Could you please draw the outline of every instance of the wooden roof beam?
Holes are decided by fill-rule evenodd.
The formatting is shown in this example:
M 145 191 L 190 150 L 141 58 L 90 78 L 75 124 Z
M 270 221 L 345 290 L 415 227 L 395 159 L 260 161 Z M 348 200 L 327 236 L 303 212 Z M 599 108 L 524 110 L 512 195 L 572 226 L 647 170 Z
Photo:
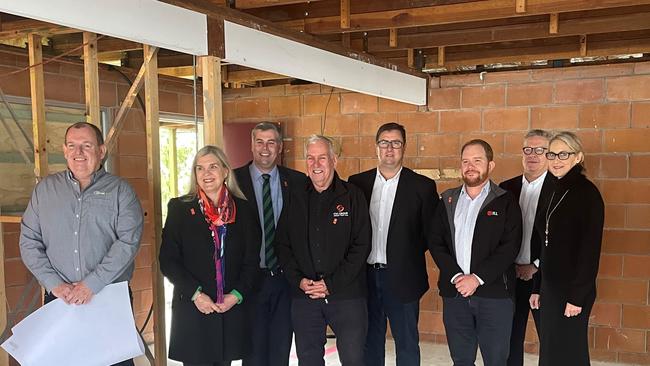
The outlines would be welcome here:
M 433 6 L 383 11 L 368 13 L 350 14 L 350 31 L 367 31 L 384 29 L 436 25 L 463 22 L 489 20 L 513 17 L 559 13 L 650 4 L 650 0 L 613 0 L 598 2 L 586 0 L 560 1 L 550 0 L 529 0 L 526 5 L 527 13 L 517 13 L 511 0 L 486 0 L 467 3 Z M 339 16 L 329 16 L 304 19 L 305 31 L 311 34 L 332 34 L 341 32 Z M 284 25 L 282 21 L 278 25 Z
M 262 8 L 265 7 L 285 5 L 306 3 L 319 1 L 323 1 L 321 0 L 263 0 L 235 0 L 235 8 L 240 9 Z
M 49 36 L 59 34 L 80 33 L 80 30 L 63 26 L 40 21 L 31 19 L 27 19 L 23 20 L 19 20 L 8 22 L 2 22 L 0 26 L 0 40 L 3 40 L 26 37 L 30 34 L 37 34 L 43 36 Z
M 340 25 L 341 29 L 349 29 L 350 27 L 350 0 L 340 0 Z
M 558 34 L 559 30 L 559 14 L 557 13 L 552 13 L 550 14 L 549 25 L 549 34 Z

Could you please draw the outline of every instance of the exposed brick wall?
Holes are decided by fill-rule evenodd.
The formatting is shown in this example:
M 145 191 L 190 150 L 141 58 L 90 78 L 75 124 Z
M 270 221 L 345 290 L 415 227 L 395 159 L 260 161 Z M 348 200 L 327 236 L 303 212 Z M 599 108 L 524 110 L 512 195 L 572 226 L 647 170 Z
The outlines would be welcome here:
M 285 163 L 304 171 L 304 138 L 310 134 L 320 132 L 324 123 L 324 133 L 332 136 L 343 145 L 338 170 L 342 177 L 376 166 L 374 136 L 378 125 L 388 121 L 396 121 L 405 125 L 407 133 L 406 165 L 413 168 L 437 169 L 439 191 L 458 185 L 459 149 L 463 142 L 476 137 L 486 139 L 495 150 L 496 166 L 493 177 L 497 182 L 522 173 L 520 152 L 523 134 L 530 128 L 565 129 L 575 131 L 585 143 L 587 172 L 600 188 L 606 203 L 606 225 L 598 284 L 598 299 L 592 314 L 589 332 L 592 358 L 601 360 L 650 364 L 650 308 L 649 301 L 650 258 L 650 118 L 650 63 L 638 63 L 494 73 L 453 76 L 432 79 L 428 107 L 418 107 L 319 85 L 277 86 L 265 88 L 225 90 L 224 95 L 224 119 L 231 123 L 270 120 L 281 122 L 289 140 L 285 142 Z M 445 342 L 440 299 L 435 288 L 439 272 L 428 258 L 431 289 L 422 299 L 420 328 L 423 339 Z M 530 320 L 525 350 L 538 352 L 538 341 Z

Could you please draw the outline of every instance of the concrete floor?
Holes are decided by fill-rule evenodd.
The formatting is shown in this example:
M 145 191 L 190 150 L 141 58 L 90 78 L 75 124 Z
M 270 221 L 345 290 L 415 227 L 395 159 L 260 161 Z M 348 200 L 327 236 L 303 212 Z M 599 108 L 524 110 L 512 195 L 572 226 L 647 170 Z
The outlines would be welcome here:
M 422 357 L 421 362 L 422 365 L 440 366 L 448 366 L 452 365 L 447 346 L 428 342 L 421 342 L 420 344 Z M 329 340 L 326 346 L 326 354 L 325 358 L 327 366 L 340 366 L 334 340 Z M 393 342 L 388 341 L 386 352 L 386 366 L 395 366 L 394 353 L 394 346 Z M 538 362 L 538 358 L 536 355 L 526 354 L 525 359 L 525 366 L 536 366 Z M 591 366 L 633 366 L 629 364 L 624 364 L 592 361 Z M 135 361 L 136 366 L 149 366 L 145 357 L 141 357 Z M 293 348 L 290 361 L 290 366 L 298 366 L 298 361 Z M 168 366 L 180 366 L 183 364 L 169 359 Z M 484 366 L 479 354 L 477 358 L 476 366 Z M 232 366 L 241 366 L 241 361 L 232 362 Z

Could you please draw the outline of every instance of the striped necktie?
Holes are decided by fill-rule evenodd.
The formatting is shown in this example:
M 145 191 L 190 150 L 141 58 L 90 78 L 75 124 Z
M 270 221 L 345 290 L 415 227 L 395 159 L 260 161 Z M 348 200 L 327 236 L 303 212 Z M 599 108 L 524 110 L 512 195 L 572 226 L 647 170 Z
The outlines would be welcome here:
M 266 268 L 273 271 L 277 270 L 277 258 L 273 248 L 273 244 L 275 233 L 275 223 L 273 205 L 270 186 L 270 174 L 261 174 L 264 180 L 262 190 L 264 222 L 265 253 Z

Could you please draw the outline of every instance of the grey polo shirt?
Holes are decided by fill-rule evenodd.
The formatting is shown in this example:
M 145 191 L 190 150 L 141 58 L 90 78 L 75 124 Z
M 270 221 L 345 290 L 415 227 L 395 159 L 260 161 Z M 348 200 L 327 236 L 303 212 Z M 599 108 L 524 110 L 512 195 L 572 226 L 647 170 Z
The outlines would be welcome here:
M 69 170 L 50 175 L 44 179 L 35 187 L 30 201 L 22 219 L 20 239 L 20 249 L 23 262 L 46 290 L 51 292 L 54 288 L 63 283 L 83 282 L 96 294 L 105 286 L 111 283 L 128 280 L 132 277 L 135 257 L 139 248 L 143 225 L 143 215 L 140 203 L 134 191 L 126 181 L 110 174 L 101 167 L 92 177 L 89 185 L 83 192 Z

